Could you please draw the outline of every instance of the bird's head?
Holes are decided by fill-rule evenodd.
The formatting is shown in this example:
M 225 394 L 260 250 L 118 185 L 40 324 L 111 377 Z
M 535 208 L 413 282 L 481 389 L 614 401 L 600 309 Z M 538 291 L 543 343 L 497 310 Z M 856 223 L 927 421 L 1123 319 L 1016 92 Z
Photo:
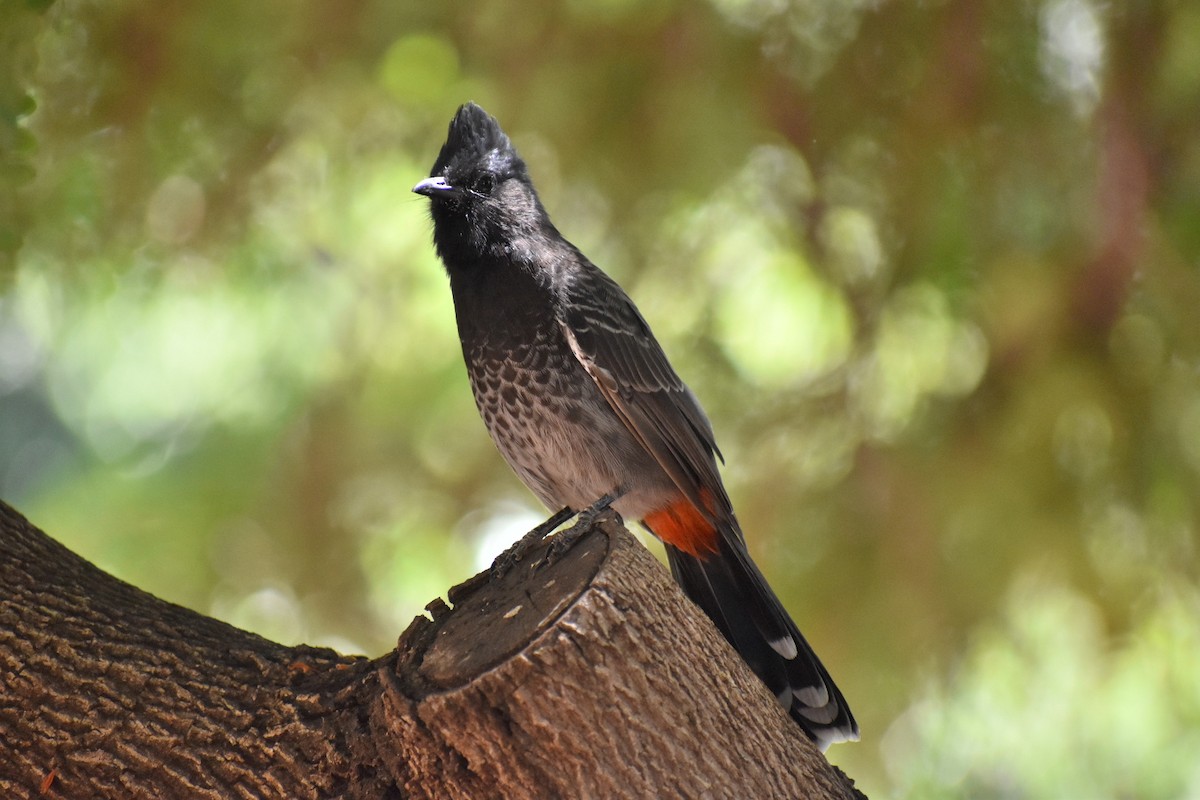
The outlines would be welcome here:
M 468 259 L 511 251 L 514 242 L 534 234 L 548 221 L 529 178 L 525 164 L 495 119 L 473 102 L 460 107 L 450 124 L 447 138 L 431 171 L 431 175 L 414 186 L 412 191 L 430 198 L 435 242 L 448 266 L 452 257 Z

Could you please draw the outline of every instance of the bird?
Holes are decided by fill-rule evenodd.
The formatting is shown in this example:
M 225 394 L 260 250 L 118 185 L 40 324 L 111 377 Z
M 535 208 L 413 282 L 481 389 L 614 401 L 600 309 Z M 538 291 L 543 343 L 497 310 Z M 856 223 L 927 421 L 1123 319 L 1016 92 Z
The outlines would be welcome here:
M 475 103 L 459 107 L 430 173 L 411 190 L 429 199 L 433 244 L 448 276 L 462 351 L 477 408 L 499 452 L 524 484 L 551 510 L 561 510 L 546 524 L 551 529 L 574 514 L 595 514 L 610 507 L 624 519 L 636 520 L 664 544 L 671 573 L 686 595 L 700 608 L 822 751 L 833 743 L 857 740 L 860 732 L 846 700 L 753 561 L 718 469 L 719 452 L 712 427 L 696 396 L 677 375 L 640 311 L 625 291 L 558 231 L 541 202 L 523 160 L 496 120 Z

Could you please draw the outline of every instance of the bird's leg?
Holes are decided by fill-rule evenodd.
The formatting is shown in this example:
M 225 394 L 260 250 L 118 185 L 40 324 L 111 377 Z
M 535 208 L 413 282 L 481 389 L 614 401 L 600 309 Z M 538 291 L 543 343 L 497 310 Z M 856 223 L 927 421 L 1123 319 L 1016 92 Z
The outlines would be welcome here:
M 617 492 L 611 492 L 606 494 L 590 506 L 580 512 L 574 525 L 570 528 L 560 532 L 554 536 L 545 559 L 545 565 L 552 564 L 572 547 L 582 535 L 586 533 L 603 514 L 611 510 L 611 505 L 621 495 Z
M 546 520 L 527 532 L 494 560 L 491 567 L 491 573 L 494 578 L 500 578 L 524 558 L 527 550 L 576 514 L 570 507 L 564 507 Z

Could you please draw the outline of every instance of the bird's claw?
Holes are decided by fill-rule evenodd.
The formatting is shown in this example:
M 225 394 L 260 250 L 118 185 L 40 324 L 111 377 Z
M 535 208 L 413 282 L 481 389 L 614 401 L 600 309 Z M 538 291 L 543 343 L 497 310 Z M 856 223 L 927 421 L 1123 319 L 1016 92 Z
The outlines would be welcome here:
M 490 570 L 493 579 L 500 579 L 523 560 L 529 548 L 538 543 L 559 526 L 573 516 L 574 512 L 569 508 L 564 508 L 529 531 L 493 560 Z
M 577 522 L 570 528 L 555 535 L 544 557 L 530 567 L 536 569 L 551 565 L 564 555 L 595 523 L 602 516 L 609 511 L 617 495 L 607 494 L 578 514 Z M 537 544 L 575 514 L 569 507 L 565 507 L 526 533 L 493 561 L 490 572 L 494 579 L 501 578 L 522 561 L 530 548 Z
M 555 534 L 545 555 L 538 567 L 550 566 L 555 563 L 571 549 L 595 524 L 605 514 L 610 512 L 620 520 L 619 514 L 610 507 L 615 498 L 611 495 L 606 495 L 579 514 L 574 526 Z

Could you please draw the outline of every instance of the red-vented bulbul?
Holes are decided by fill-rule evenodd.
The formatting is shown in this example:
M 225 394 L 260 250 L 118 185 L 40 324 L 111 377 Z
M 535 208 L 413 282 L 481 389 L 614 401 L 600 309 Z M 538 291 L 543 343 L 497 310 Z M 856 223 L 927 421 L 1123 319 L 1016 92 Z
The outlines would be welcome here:
M 858 728 L 846 701 L 749 556 L 742 533 L 717 469 L 718 452 L 710 423 L 693 394 L 677 376 L 641 314 L 624 291 L 558 232 L 539 200 L 524 163 L 493 117 L 470 102 L 458 110 L 430 176 L 412 190 L 431 199 L 434 244 L 449 276 L 463 353 L 478 409 L 498 449 L 523 482 L 550 508 L 582 512 L 603 499 L 625 518 L 638 520 L 664 543 L 674 577 L 822 749 L 835 742 L 858 739 Z

